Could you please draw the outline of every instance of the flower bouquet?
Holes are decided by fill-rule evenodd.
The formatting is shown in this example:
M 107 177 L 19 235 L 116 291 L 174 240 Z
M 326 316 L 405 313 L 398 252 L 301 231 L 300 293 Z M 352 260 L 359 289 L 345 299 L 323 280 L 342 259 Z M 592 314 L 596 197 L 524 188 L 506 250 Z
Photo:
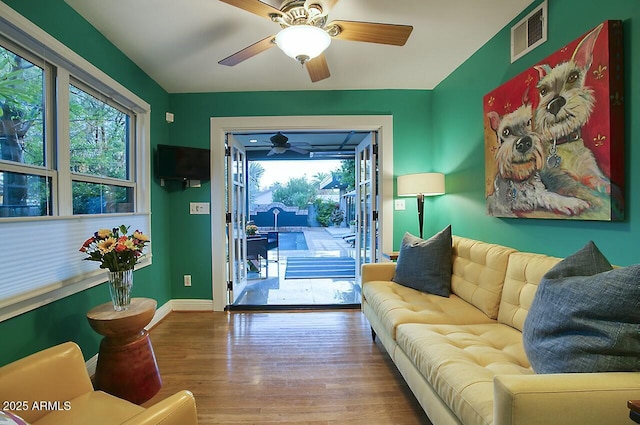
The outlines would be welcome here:
M 246 227 L 246 233 L 248 236 L 252 236 L 257 234 L 258 230 L 258 227 L 254 224 L 248 224 Z
M 130 304 L 130 296 L 132 284 L 134 267 L 143 254 L 143 250 L 150 240 L 146 235 L 137 230 L 128 236 L 129 227 L 123 225 L 112 229 L 100 229 L 91 237 L 85 241 L 79 251 L 88 255 L 84 260 L 100 262 L 100 268 L 108 269 L 110 294 L 116 311 L 126 310 Z

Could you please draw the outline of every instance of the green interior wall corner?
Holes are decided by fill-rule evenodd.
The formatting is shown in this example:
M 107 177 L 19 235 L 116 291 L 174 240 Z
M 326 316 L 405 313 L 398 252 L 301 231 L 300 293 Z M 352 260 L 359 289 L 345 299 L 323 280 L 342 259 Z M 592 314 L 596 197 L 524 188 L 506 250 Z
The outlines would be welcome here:
M 640 168 L 634 165 L 640 161 L 640 151 L 629 148 L 640 143 L 640 134 L 632 128 L 633 114 L 640 106 L 640 87 L 631 80 L 640 71 L 640 51 L 631 49 L 631 44 L 640 37 L 640 4 L 623 0 L 608 1 L 606 9 L 596 0 L 548 1 L 548 41 L 512 64 L 509 60 L 510 27 L 541 2 L 537 1 L 509 24 L 434 89 L 433 94 L 432 120 L 434 124 L 434 139 L 439 141 L 434 148 L 435 163 L 447 174 L 447 194 L 439 200 L 437 214 L 430 216 L 433 232 L 450 223 L 455 234 L 511 246 L 517 249 L 564 257 L 578 250 L 590 239 L 595 241 L 612 263 L 622 265 L 640 262 L 634 242 L 640 237 L 640 197 L 626 189 L 626 219 L 621 222 L 596 222 L 588 221 L 496 218 L 486 216 L 484 193 L 484 147 L 482 99 L 484 95 L 605 20 L 618 19 L 623 21 L 624 29 L 626 169 L 627 186 L 640 179 Z

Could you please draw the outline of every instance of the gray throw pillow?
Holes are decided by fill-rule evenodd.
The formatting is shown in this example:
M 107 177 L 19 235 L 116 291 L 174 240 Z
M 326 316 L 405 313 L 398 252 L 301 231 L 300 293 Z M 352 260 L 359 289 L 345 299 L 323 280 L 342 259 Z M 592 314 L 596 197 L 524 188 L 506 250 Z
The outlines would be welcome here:
M 524 324 L 523 333 L 524 349 L 535 373 L 574 373 L 617 371 L 640 371 L 640 265 L 613 269 L 593 242 L 589 242 L 584 248 L 557 264 L 542 278 Z
M 397 283 L 421 291 L 449 298 L 451 285 L 452 263 L 452 246 L 451 225 L 447 227 L 426 241 L 405 232 L 397 261 L 394 277 L 391 279 Z

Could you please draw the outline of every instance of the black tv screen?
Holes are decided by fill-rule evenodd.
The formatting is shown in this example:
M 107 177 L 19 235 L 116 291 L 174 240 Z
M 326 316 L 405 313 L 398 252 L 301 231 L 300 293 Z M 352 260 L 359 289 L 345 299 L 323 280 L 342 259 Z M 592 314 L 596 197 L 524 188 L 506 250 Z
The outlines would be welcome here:
M 158 179 L 181 180 L 210 180 L 210 149 L 197 148 L 166 145 L 157 145 L 157 152 L 156 175 Z

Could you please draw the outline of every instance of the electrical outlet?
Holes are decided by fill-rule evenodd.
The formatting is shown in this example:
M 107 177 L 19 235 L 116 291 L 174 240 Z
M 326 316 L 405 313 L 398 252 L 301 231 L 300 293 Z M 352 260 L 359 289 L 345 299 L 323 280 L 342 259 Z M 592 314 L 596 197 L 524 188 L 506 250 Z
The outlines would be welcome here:
M 406 208 L 404 199 L 396 199 L 395 202 L 395 210 L 405 210 Z
M 190 287 L 192 285 L 191 280 L 191 275 L 184 275 L 184 286 L 186 287 Z
M 191 202 L 190 205 L 190 214 L 210 214 L 210 207 L 209 203 L 205 202 L 201 203 L 197 202 Z

